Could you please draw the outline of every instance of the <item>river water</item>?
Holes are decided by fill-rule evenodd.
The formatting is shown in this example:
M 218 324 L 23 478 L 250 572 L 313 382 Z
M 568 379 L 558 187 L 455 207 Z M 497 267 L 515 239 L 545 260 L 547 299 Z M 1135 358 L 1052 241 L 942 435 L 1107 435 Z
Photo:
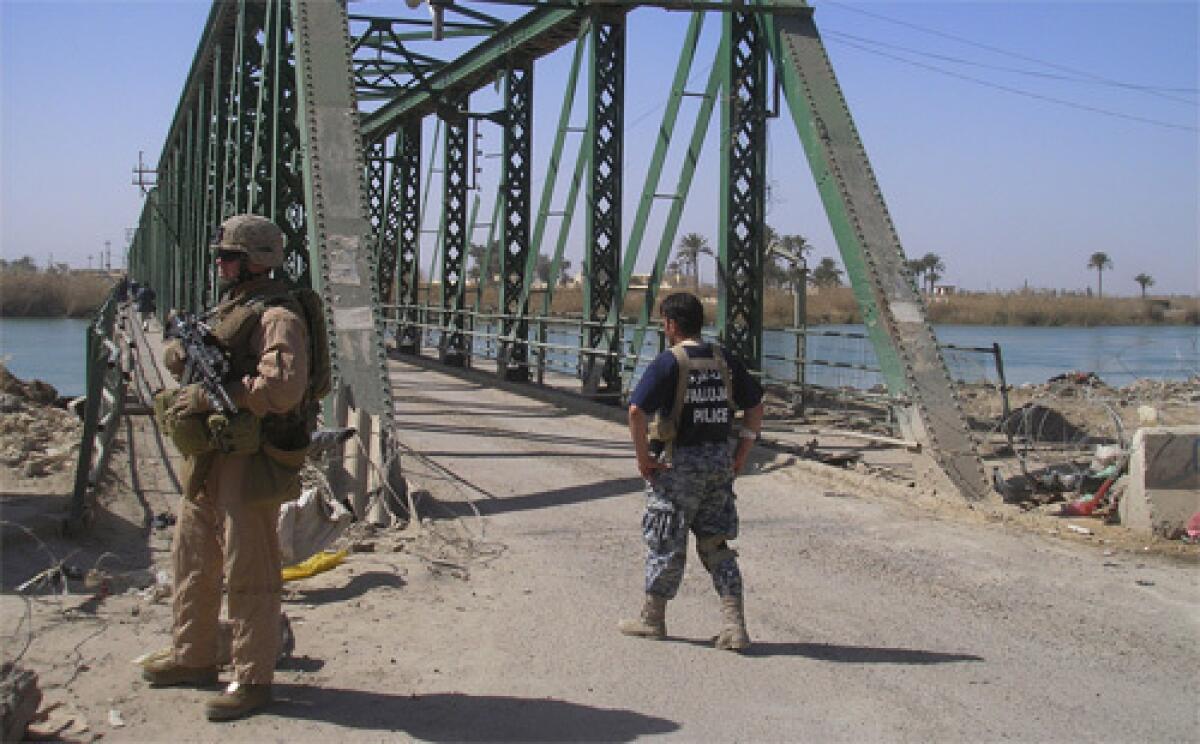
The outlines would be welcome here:
M 1137 378 L 1184 379 L 1200 373 L 1200 328 L 1184 326 L 1151 326 L 1072 328 L 985 326 L 939 326 L 936 330 L 940 343 L 985 348 L 999 342 L 1008 384 L 1038 383 L 1060 373 L 1075 370 L 1094 372 L 1112 386 L 1125 385 Z M 0 360 L 20 379 L 41 379 L 55 386 L 61 395 L 82 395 L 84 386 L 85 320 L 0 318 Z M 807 358 L 854 365 L 874 366 L 874 356 L 867 342 L 853 338 L 815 335 L 808 338 Z M 997 379 L 991 355 L 948 350 L 944 353 L 955 377 L 968 380 Z M 844 367 L 809 366 L 807 379 L 817 384 L 868 387 L 880 381 L 877 374 Z M 794 357 L 794 337 L 770 330 L 763 345 L 768 356 Z M 791 379 L 795 363 L 769 359 L 766 364 L 773 376 Z M 861 333 L 861 326 L 821 326 L 812 330 Z

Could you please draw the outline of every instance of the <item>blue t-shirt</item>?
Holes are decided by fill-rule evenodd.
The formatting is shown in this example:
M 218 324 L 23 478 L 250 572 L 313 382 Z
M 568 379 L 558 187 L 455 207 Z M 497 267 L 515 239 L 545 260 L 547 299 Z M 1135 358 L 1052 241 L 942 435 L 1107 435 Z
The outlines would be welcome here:
M 709 442 L 724 441 L 729 435 L 730 421 L 724 386 L 719 374 L 693 369 L 689 376 L 689 391 L 686 395 L 676 439 L 676 445 L 685 446 Z M 666 414 L 674 404 L 678 377 L 678 365 L 673 353 L 668 350 L 659 354 L 648 366 L 631 395 L 630 402 L 651 416 L 660 411 Z M 755 407 L 762 399 L 763 392 L 760 385 L 749 373 L 745 367 L 728 349 L 721 347 L 732 379 L 732 389 L 735 407 L 742 410 Z M 688 344 L 684 348 L 691 359 L 712 359 L 713 348 L 711 344 L 702 343 L 697 345 Z

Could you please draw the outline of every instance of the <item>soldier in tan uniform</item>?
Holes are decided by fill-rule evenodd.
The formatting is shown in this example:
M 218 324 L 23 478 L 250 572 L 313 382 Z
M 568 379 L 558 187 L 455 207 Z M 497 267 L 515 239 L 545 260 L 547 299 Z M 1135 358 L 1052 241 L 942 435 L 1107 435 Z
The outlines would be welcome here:
M 232 683 L 204 706 L 209 720 L 228 720 L 244 716 L 271 702 L 271 683 L 280 645 L 281 566 L 277 527 L 280 503 L 299 495 L 298 473 L 315 419 L 315 404 L 307 396 L 311 349 L 305 313 L 282 282 L 269 275 L 284 262 L 284 237 L 277 225 L 262 217 L 241 214 L 223 222 L 214 245 L 222 298 L 208 318 L 214 335 L 229 354 L 231 370 L 224 387 L 235 404 L 261 430 L 261 442 L 253 452 L 205 451 L 186 458 L 184 491 L 172 549 L 174 578 L 172 655 L 146 665 L 143 674 L 152 686 L 192 685 L 205 687 L 217 683 L 218 628 L 223 580 L 228 592 L 228 614 L 232 627 Z M 198 384 L 180 387 L 170 413 L 178 417 L 211 416 L 212 404 Z M 177 340 L 167 347 L 164 360 L 178 378 L 184 369 L 185 353 Z

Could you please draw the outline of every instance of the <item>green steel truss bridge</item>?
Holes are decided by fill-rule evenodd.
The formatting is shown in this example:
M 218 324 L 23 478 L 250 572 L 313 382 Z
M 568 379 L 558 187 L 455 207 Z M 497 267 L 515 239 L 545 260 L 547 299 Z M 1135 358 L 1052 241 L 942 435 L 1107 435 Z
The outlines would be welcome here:
M 882 195 L 809 8 L 797 0 L 698 1 L 436 0 L 416 8 L 397 2 L 351 3 L 334 0 L 215 0 L 159 157 L 130 253 L 131 275 L 157 288 L 161 306 L 198 310 L 215 299 L 208 245 L 217 225 L 231 213 L 252 212 L 272 217 L 286 232 L 289 278 L 317 289 L 324 298 L 336 375 L 360 408 L 387 420 L 391 417 L 388 353 L 422 353 L 422 339 L 436 337 L 436 356 L 447 365 L 469 364 L 479 315 L 469 302 L 467 253 L 475 230 L 485 225 L 499 254 L 498 309 L 488 326 L 500 377 L 529 381 L 532 355 L 540 352 L 553 284 L 539 295 L 533 292 L 538 253 L 549 253 L 557 277 L 572 218 L 582 208 L 584 254 L 583 311 L 578 325 L 579 391 L 589 397 L 619 399 L 637 364 L 623 348 L 640 349 L 701 152 L 715 147 L 720 158 L 717 333 L 755 370 L 763 364 L 763 281 L 768 117 L 790 117 L 824 206 L 891 399 L 898 402 L 901 431 L 929 451 L 936 469 L 970 499 L 989 492 L 981 462 Z M 633 217 L 622 213 L 625 180 L 626 29 L 669 12 L 691 16 Z M 564 47 L 573 50 L 550 156 L 542 172 L 534 172 L 532 121 L 537 62 Z M 491 221 L 478 220 L 480 154 L 475 142 L 481 127 L 495 127 L 502 140 Z M 704 88 L 684 89 L 699 68 L 697 45 L 704 23 L 719 24 L 720 41 Z M 428 208 L 438 217 L 434 250 L 422 256 L 422 227 Z M 648 286 L 630 289 L 638 254 L 654 258 Z M 622 302 L 631 290 L 645 294 L 640 319 L 621 318 Z M 686 147 L 678 173 L 666 173 L 667 151 L 678 132 Z M 659 240 L 647 235 L 654 202 L 669 203 Z M 586 125 L 570 126 L 577 86 L 585 88 Z M 494 86 L 502 103 L 481 110 L 471 97 Z M 694 120 L 679 116 L 684 97 L 698 98 Z M 719 135 L 706 143 L 713 115 L 720 115 Z M 551 210 L 560 186 L 565 186 L 565 209 Z M 429 194 L 435 171 L 440 173 L 441 193 Z

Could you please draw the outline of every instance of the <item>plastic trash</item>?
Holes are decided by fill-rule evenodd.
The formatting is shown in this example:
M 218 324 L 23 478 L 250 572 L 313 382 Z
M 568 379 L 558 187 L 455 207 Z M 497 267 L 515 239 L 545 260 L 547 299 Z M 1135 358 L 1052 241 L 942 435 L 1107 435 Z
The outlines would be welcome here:
M 310 577 L 330 570 L 344 562 L 347 556 L 347 551 L 343 550 L 338 552 L 322 551 L 299 563 L 282 569 L 282 581 L 287 582 Z
M 1063 505 L 1060 514 L 1064 516 L 1088 516 L 1092 514 L 1099 503 L 1098 494 L 1089 494 L 1077 500 Z

